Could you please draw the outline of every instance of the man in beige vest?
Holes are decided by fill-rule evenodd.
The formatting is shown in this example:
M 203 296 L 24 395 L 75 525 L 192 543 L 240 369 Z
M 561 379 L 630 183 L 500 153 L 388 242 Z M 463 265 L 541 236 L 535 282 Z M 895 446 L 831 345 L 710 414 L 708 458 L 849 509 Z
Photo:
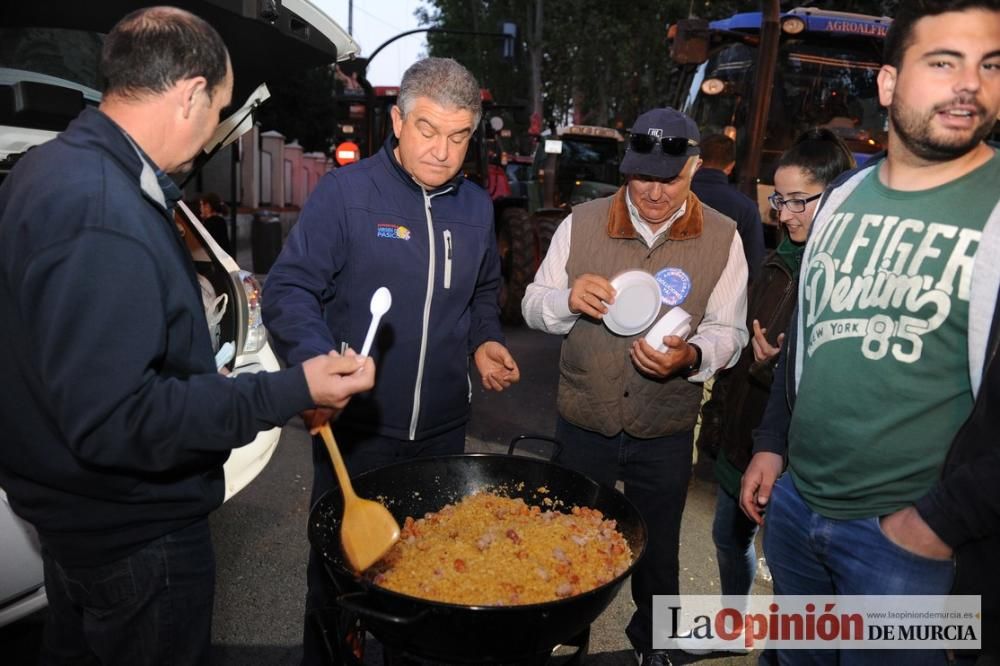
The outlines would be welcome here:
M 620 168 L 628 183 L 614 195 L 577 206 L 556 231 L 549 250 L 521 304 L 525 320 L 533 328 L 565 336 L 561 352 L 556 437 L 565 445 L 557 461 L 609 486 L 622 479 L 626 496 L 637 506 L 649 530 L 646 555 L 632 576 L 632 592 L 637 608 L 626 630 L 641 666 L 670 664 L 667 652 L 652 649 L 652 595 L 678 595 L 678 553 L 680 526 L 691 471 L 692 435 L 702 393 L 701 383 L 736 361 L 749 336 L 745 325 L 747 266 L 734 221 L 703 205 L 690 190 L 691 177 L 700 165 L 698 128 L 690 118 L 671 108 L 657 108 L 640 115 L 631 130 L 628 148 Z M 665 351 L 659 351 L 643 340 L 649 325 L 637 331 L 608 314 L 616 299 L 613 277 L 634 269 L 654 275 L 659 288 L 657 319 L 680 305 L 691 316 L 689 337 L 662 337 Z

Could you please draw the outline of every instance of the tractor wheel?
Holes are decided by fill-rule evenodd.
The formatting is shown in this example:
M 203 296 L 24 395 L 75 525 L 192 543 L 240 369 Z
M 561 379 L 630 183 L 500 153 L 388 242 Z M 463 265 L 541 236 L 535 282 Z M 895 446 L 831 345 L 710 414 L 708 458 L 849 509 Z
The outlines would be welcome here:
M 562 221 L 568 215 L 567 211 L 555 209 L 555 210 L 538 211 L 534 214 L 533 219 L 535 231 L 538 239 L 538 251 L 539 261 L 544 259 L 556 229 Z
M 536 265 L 536 239 L 529 215 L 525 209 L 517 207 L 503 209 L 497 224 L 497 240 L 501 263 L 502 281 L 499 299 L 502 321 L 511 324 L 517 324 L 522 321 L 521 304 L 526 287 L 533 278 Z

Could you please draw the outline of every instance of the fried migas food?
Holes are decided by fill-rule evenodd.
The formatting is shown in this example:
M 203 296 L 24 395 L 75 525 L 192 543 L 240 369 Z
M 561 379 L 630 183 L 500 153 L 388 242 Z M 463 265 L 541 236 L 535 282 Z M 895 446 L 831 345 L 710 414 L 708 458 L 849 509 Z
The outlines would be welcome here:
M 397 592 L 434 601 L 467 605 L 516 605 L 549 602 L 588 591 L 609 582 L 626 571 L 631 564 L 632 554 L 628 544 L 613 520 L 606 520 L 599 510 L 575 506 L 567 513 L 526 504 L 521 498 L 514 499 L 488 493 L 477 493 L 418 519 L 406 518 L 399 541 L 388 554 L 366 574 L 375 584 Z

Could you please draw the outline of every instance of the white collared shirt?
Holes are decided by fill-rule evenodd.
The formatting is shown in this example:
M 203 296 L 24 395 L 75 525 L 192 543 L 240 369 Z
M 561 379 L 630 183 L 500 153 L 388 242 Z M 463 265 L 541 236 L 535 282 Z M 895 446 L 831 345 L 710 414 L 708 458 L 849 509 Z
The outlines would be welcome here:
M 658 237 L 669 230 L 674 222 L 685 214 L 686 210 L 686 199 L 682 204 L 678 210 L 667 220 L 656 228 L 651 227 L 641 216 L 637 208 L 632 201 L 628 190 L 626 187 L 625 197 L 626 203 L 633 226 L 648 247 L 652 247 Z
M 695 333 L 688 338 L 688 342 L 696 344 L 702 349 L 702 364 L 699 372 L 689 378 L 692 382 L 703 382 L 710 378 L 719 370 L 733 366 L 750 338 L 746 323 L 748 270 L 739 234 L 734 232 L 726 265 L 708 299 L 705 314 Z M 532 328 L 555 334 L 566 335 L 581 315 L 570 311 L 569 300 L 571 289 L 566 268 L 571 246 L 572 218 L 570 213 L 554 232 L 548 251 L 522 301 L 522 312 L 527 324 Z M 643 220 L 629 197 L 626 189 L 626 201 L 633 226 L 648 248 L 686 212 L 686 203 L 667 221 L 654 230 Z

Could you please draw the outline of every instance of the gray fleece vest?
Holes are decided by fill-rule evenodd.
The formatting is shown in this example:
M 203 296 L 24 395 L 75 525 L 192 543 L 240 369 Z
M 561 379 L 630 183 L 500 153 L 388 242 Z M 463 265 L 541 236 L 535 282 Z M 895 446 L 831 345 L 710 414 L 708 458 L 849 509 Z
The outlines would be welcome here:
M 564 340 L 561 353 L 558 409 L 561 416 L 575 425 L 610 437 L 623 431 L 634 437 L 653 438 L 692 429 L 697 418 L 703 387 L 676 376 L 663 380 L 645 377 L 633 366 L 628 353 L 632 342 L 646 332 L 627 337 L 614 334 L 599 321 L 584 316 L 579 319 Z M 573 209 L 570 252 L 566 268 L 570 285 L 582 274 L 589 273 L 612 277 L 627 270 L 640 269 L 654 275 L 666 268 L 682 270 L 690 279 L 690 291 L 682 302 L 671 305 L 661 302 L 660 317 L 677 304 L 692 316 L 692 331 L 696 330 L 705 314 L 708 299 L 726 265 L 736 227 L 730 219 L 702 205 L 695 195 L 689 194 L 686 212 L 649 248 L 635 230 L 628 213 L 624 186 L 614 196 L 588 202 Z

